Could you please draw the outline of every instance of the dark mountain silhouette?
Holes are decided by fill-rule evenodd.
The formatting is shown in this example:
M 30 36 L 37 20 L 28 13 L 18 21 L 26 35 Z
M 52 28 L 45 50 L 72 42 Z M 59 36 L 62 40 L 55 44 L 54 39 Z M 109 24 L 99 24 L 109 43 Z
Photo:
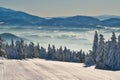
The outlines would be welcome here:
M 0 38 L 1 36 L 4 40 L 8 41 L 9 40 L 13 40 L 11 39 L 16 40 L 22 40 L 20 39 L 26 40 L 22 38 L 10 33 L 2 33 L 1 35 L 0 33 Z
M 92 16 L 100 20 L 105 20 L 113 18 L 120 18 L 120 16 L 112 15 L 102 15 L 98 16 Z
M 2 25 L 40 25 L 38 24 L 46 19 L 39 17 L 28 14 L 20 11 L 17 11 L 13 10 L 0 7 L 0 21 Z
M 0 25 L 5 25 L 10 26 L 8 25 L 12 26 L 14 25 L 18 26 L 16 25 L 21 26 L 51 26 L 66 27 L 83 27 L 92 28 L 90 27 L 96 28 L 97 26 L 98 25 L 107 26 L 110 27 L 108 26 L 112 27 L 110 26 L 115 27 L 120 27 L 120 18 L 112 18 L 102 21 L 96 18 L 88 16 L 77 16 L 65 17 L 59 18 L 61 17 L 52 18 L 48 19 L 32 15 L 25 13 L 26 12 L 17 11 L 10 9 L 0 7 Z
M 111 26 L 120 27 L 120 18 L 112 18 L 110 19 L 109 19 L 102 21 L 102 25 L 105 26 L 110 26 L 113 27 Z
M 78 27 L 94 27 L 99 24 L 100 24 L 100 21 L 97 19 L 92 17 L 86 16 L 71 16 L 73 17 L 59 18 L 52 18 L 45 21 L 43 21 L 42 25 L 44 26 L 48 25 L 46 26 L 60 26 L 73 27 L 73 26 Z

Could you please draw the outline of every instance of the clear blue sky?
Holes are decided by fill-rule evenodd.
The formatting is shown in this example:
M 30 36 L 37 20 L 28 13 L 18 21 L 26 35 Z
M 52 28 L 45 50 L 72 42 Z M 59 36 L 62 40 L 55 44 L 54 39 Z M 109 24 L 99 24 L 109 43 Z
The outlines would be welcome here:
M 64 16 L 79 15 L 100 15 L 105 14 L 116 15 L 120 15 L 120 0 L 0 0 L 0 7 L 4 7 L 13 9 L 21 11 L 24 11 L 34 15 L 36 15 L 44 17 L 60 16 Z

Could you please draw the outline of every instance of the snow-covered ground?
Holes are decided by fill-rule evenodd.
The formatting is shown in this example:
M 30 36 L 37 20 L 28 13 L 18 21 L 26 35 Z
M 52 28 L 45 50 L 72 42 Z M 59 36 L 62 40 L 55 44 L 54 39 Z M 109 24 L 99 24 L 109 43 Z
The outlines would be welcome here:
M 86 68 L 87 67 L 83 67 L 84 65 L 80 63 L 73 63 L 63 62 L 53 61 L 49 61 L 40 59 L 36 59 L 20 60 L 7 60 L 3 59 L 5 60 L 0 60 L 0 80 L 120 80 L 120 71 L 110 71 L 100 70 L 94 69 L 94 66 Z

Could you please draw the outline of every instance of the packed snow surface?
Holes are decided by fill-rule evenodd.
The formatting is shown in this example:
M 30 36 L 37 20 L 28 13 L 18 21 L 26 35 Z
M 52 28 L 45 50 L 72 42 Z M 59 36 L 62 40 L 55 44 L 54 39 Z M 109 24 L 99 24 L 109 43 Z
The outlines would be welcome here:
M 0 62 L 0 80 L 120 80 L 120 71 L 110 71 L 94 69 L 94 66 L 90 67 L 84 67 L 84 65 L 80 63 L 74 63 L 64 62 L 52 61 L 40 59 L 34 59 L 18 60 L 9 60 L 1 59 Z

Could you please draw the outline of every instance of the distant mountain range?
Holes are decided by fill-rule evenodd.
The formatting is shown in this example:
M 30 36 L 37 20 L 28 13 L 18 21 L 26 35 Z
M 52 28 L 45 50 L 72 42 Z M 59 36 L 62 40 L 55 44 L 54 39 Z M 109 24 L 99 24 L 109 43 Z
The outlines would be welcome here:
M 16 25 L 21 26 L 51 26 L 66 27 L 97 27 L 99 25 L 103 26 L 116 27 L 120 27 L 120 17 L 118 16 L 115 17 L 114 15 L 114 17 L 110 16 L 105 17 L 104 15 L 104 17 L 102 16 L 90 17 L 92 16 L 81 16 L 77 15 L 79 16 L 63 17 L 49 18 L 45 18 L 32 15 L 29 14 L 24 12 L 12 10 L 13 9 L 9 9 L 1 7 L 0 8 L 0 25 L 15 26 L 13 25 L 18 26 Z
M 46 19 L 39 17 L 28 14 L 20 11 L 17 11 L 13 10 L 0 7 L 0 24 L 3 25 L 38 25 L 43 21 Z
M 99 19 L 100 20 L 106 20 L 112 18 L 120 18 L 120 16 L 112 15 L 102 15 L 98 16 L 92 16 Z

